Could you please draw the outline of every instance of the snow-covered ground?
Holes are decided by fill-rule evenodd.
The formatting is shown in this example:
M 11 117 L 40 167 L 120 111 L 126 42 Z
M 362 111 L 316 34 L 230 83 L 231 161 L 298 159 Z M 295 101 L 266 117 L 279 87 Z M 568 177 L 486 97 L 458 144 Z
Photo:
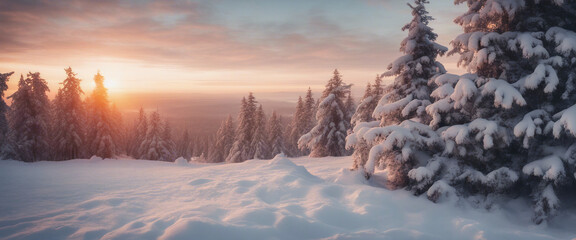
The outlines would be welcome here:
M 277 239 L 524 239 L 576 239 L 576 214 L 565 211 L 547 226 L 535 226 L 530 221 L 531 211 L 525 202 L 517 201 L 490 211 L 475 209 L 456 203 L 434 204 L 422 197 L 415 197 L 403 190 L 392 191 L 363 184 L 362 178 L 345 170 L 351 163 L 350 157 L 313 159 L 307 158 L 290 159 L 279 158 L 269 161 L 253 160 L 238 164 L 194 164 L 128 160 L 77 160 L 62 162 L 47 162 L 27 163 L 12 161 L 0 161 L 0 239 L 7 239 Z

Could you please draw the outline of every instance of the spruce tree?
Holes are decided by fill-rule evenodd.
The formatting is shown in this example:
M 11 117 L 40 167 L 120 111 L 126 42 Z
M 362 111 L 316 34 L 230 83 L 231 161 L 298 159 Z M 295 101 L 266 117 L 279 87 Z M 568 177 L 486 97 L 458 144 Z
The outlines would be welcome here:
M 8 98 L 12 98 L 11 110 L 9 114 L 10 133 L 9 139 L 11 143 L 10 152 L 6 152 L 7 156 L 19 160 L 30 162 L 45 160 L 48 156 L 49 147 L 48 138 L 48 131 L 50 104 L 46 93 L 49 89 L 45 80 L 40 77 L 40 72 L 32 73 L 30 72 L 25 80 L 22 75 L 18 85 L 18 90 Z
M 177 152 L 176 150 L 177 155 L 184 158 L 188 160 L 192 157 L 192 140 L 188 128 L 186 128 L 183 133 L 181 137 L 178 140 L 176 145 L 177 147 Z
M 508 194 L 514 197 L 530 195 L 534 202 L 534 223 L 541 223 L 553 216 L 560 207 L 564 189 L 575 188 L 574 148 L 575 129 L 572 124 L 576 118 L 574 87 L 576 46 L 566 43 L 576 41 L 575 24 L 575 3 L 564 1 L 510 1 L 504 6 L 499 1 L 459 0 L 456 4 L 467 2 L 469 10 L 455 20 L 465 31 L 452 42 L 453 49 L 450 53 L 460 55 L 459 64 L 467 68 L 470 73 L 460 76 L 445 74 L 434 79 L 434 83 L 440 87 L 431 94 L 437 100 L 426 109 L 434 119 L 429 123 L 441 133 L 445 148 L 426 164 L 409 172 L 415 188 L 426 193 L 431 200 L 438 201 L 439 197 L 450 193 L 462 196 L 483 196 L 481 205 L 491 206 L 499 196 Z
M 165 158 L 166 159 L 168 159 L 168 161 L 174 161 L 176 157 L 174 156 L 175 152 L 175 142 L 173 141 L 172 134 L 172 128 L 169 122 L 164 120 L 162 136 L 162 140 L 166 143 L 167 152 Z
M 272 115 L 269 120 L 267 126 L 268 124 L 268 141 L 270 144 L 270 149 L 271 153 L 270 156 L 273 157 L 278 154 L 287 152 L 285 147 L 281 120 L 281 116 L 277 115 L 276 111 L 273 111 Z
M 400 51 L 404 54 L 388 66 L 388 71 L 383 76 L 396 76 L 393 83 L 385 88 L 383 95 L 373 113 L 373 117 L 379 119 L 380 123 L 372 122 L 361 123 L 356 126 L 353 133 L 348 138 L 348 147 L 358 148 L 355 157 L 353 168 L 359 168 L 366 171 L 367 178 L 374 173 L 375 168 L 385 168 L 388 172 L 388 182 L 391 187 L 400 188 L 407 186 L 409 182 L 409 171 L 420 162 L 419 156 L 431 156 L 436 146 L 441 145 L 439 137 L 427 124 L 430 120 L 425 108 L 431 104 L 430 94 L 433 90 L 428 85 L 429 79 L 445 72 L 442 65 L 436 61 L 437 56 L 442 54 L 448 49 L 434 42 L 437 36 L 428 25 L 431 18 L 423 5 L 429 2 L 425 0 L 415 0 L 414 5 L 408 4 L 412 11 L 412 20 L 401 29 L 408 32 L 408 36 L 401 42 Z
M 10 77 L 14 72 L 7 73 L 0 73 L 0 152 L 3 152 L 6 147 L 7 137 L 9 127 L 7 117 L 7 113 L 9 108 L 4 99 L 5 95 L 5 92 L 8 88 L 7 82 L 9 81 Z
M 166 137 L 165 125 L 163 124 L 158 111 L 155 111 L 150 114 L 149 118 L 148 129 L 145 139 L 140 146 L 140 151 L 142 154 L 139 159 L 151 160 L 170 161 L 174 160 L 170 151 L 169 143 L 165 141 Z
M 301 120 L 303 127 L 301 134 L 302 135 L 308 132 L 315 126 L 316 120 L 316 115 L 317 105 L 315 100 L 314 100 L 312 91 L 310 87 L 309 87 L 307 91 L 307 93 L 304 99 L 304 113 Z M 305 155 L 309 154 L 305 151 Z
M 81 81 L 69 66 L 66 70 L 67 77 L 63 82 L 54 101 L 53 129 L 54 149 L 54 156 L 56 160 L 64 160 L 80 158 L 83 154 L 84 146 L 85 124 L 84 125 L 85 115 L 85 111 L 81 96 L 83 92 L 80 85 Z
M 254 151 L 251 147 L 252 140 L 254 127 L 255 123 L 256 107 L 256 101 L 252 93 L 250 93 L 247 99 L 245 98 L 242 99 L 240 112 L 238 118 L 238 124 L 233 145 L 226 159 L 226 162 L 236 163 L 245 161 L 254 157 Z
M 253 134 L 252 136 L 251 147 L 254 153 L 254 159 L 270 159 L 270 148 L 267 136 L 266 127 L 266 117 L 261 104 L 257 109 L 255 113 Z
M 208 161 L 214 163 L 220 162 L 224 162 L 230 151 L 234 143 L 235 129 L 234 123 L 231 115 L 229 115 L 226 120 L 222 122 L 217 132 L 216 137 L 216 141 L 213 150 L 210 155 Z
M 112 103 L 110 109 L 112 126 L 113 128 L 113 138 L 116 145 L 116 150 L 117 154 L 127 154 L 128 144 L 128 136 L 127 131 L 128 131 L 124 125 L 122 114 L 118 108 L 115 103 Z
M 296 109 L 292 121 L 290 125 L 290 132 L 288 137 L 289 141 L 289 146 L 290 150 L 289 155 L 295 157 L 299 157 L 305 154 L 298 148 L 298 139 L 305 133 L 306 133 L 305 129 L 306 127 L 303 120 L 306 119 L 306 109 L 301 95 L 298 99 Z
M 365 92 L 353 115 L 351 119 L 351 125 L 354 126 L 361 122 L 370 122 L 376 120 L 373 116 L 373 112 L 382 96 L 383 92 L 383 88 L 381 84 L 382 80 L 381 76 L 377 74 L 375 81 L 373 85 L 369 83 L 367 84 Z
M 111 113 L 110 104 L 108 100 L 108 95 L 107 90 L 104 85 L 104 78 L 99 72 L 94 76 L 95 88 L 90 97 L 86 100 L 88 108 L 88 128 L 86 138 L 88 153 L 90 156 L 95 155 L 104 158 L 109 158 L 114 157 L 117 153 L 117 145 L 115 141 L 116 139 L 114 131 L 118 126 L 114 126 L 114 121 Z
M 316 115 L 317 123 L 309 132 L 305 134 L 299 139 L 298 144 L 300 148 L 307 148 L 311 150 L 310 157 L 341 156 L 346 155 L 345 140 L 347 132 L 350 128 L 350 123 L 348 119 L 347 109 L 344 103 L 350 91 L 350 85 L 346 85 L 342 80 L 341 76 L 336 69 L 333 76 L 328 82 L 321 98 Z
M 351 97 L 351 93 L 349 92 L 345 102 L 346 118 L 346 120 L 350 123 L 351 123 L 351 119 L 354 114 L 356 109 L 356 105 L 352 96 Z
M 138 158 L 144 154 L 144 153 L 140 151 L 140 147 L 146 138 L 147 133 L 148 129 L 148 120 L 146 114 L 146 113 L 143 108 L 142 106 L 139 111 L 138 120 L 137 118 L 133 129 L 133 133 L 130 145 L 130 155 L 135 158 Z

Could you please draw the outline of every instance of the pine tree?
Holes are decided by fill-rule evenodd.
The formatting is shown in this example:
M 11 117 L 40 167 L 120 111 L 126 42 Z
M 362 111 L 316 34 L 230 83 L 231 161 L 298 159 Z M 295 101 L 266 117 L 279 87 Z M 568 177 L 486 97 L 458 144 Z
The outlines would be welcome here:
M 83 156 L 85 128 L 84 123 L 85 115 L 85 111 L 81 96 L 83 92 L 80 85 L 81 81 L 69 66 L 66 70 L 67 77 L 63 82 L 54 101 L 53 129 L 54 143 L 54 156 L 56 160 L 60 160 L 75 159 Z
M 172 129 L 170 124 L 168 121 L 164 121 L 163 128 L 162 136 L 162 140 L 166 143 L 166 147 L 167 151 L 165 158 L 169 161 L 174 161 L 176 157 L 174 156 L 175 152 L 175 144 L 172 137 Z
M 348 116 L 346 107 L 344 103 L 350 90 L 350 85 L 344 84 L 338 70 L 334 70 L 334 75 L 328 82 L 321 98 L 316 115 L 317 122 L 314 128 L 300 138 L 298 144 L 300 148 L 307 148 L 311 150 L 310 157 L 341 156 L 346 155 L 345 142 L 347 132 L 350 128 L 350 124 L 347 118 Z
M 298 140 L 305 132 L 306 134 L 305 127 L 303 121 L 306 117 L 306 111 L 304 103 L 301 96 L 298 99 L 296 109 L 292 121 L 290 125 L 290 132 L 288 137 L 289 141 L 289 146 L 290 150 L 289 155 L 294 157 L 298 157 L 303 155 L 303 151 L 298 148 Z
M 376 120 L 372 115 L 378 103 L 382 96 L 383 92 L 383 88 L 381 84 L 382 80 L 381 76 L 377 75 L 374 84 L 372 85 L 369 83 L 367 84 L 365 92 L 353 115 L 351 119 L 351 125 L 354 126 L 361 122 L 370 122 Z
M 7 81 L 8 83 L 10 76 L 15 72 L 11 72 L 7 73 L 0 73 L 0 151 L 3 152 L 6 147 L 6 143 L 8 135 L 7 136 L 9 127 L 7 117 L 6 115 L 8 111 L 8 106 L 4 100 L 5 92 L 8 88 Z
M 88 108 L 88 125 L 89 127 L 87 131 L 88 155 L 95 155 L 104 158 L 109 158 L 114 157 L 117 153 L 117 145 L 115 141 L 116 137 L 114 131 L 116 129 L 111 113 L 107 90 L 104 85 L 104 78 L 99 72 L 95 75 L 94 80 L 96 86 L 91 95 L 86 101 Z
M 46 93 L 49 89 L 45 80 L 40 77 L 40 72 L 32 73 L 30 72 L 25 80 L 22 75 L 18 85 L 18 90 L 8 98 L 12 98 L 12 105 L 9 114 L 9 119 L 10 129 L 9 138 L 12 145 L 9 152 L 5 152 L 7 156 L 23 161 L 32 162 L 42 160 L 46 160 L 49 151 L 48 134 L 48 129 L 50 105 Z
M 234 143 L 226 159 L 226 162 L 236 163 L 245 161 L 254 157 L 254 152 L 251 146 L 252 139 L 255 122 L 256 106 L 256 101 L 252 93 L 250 93 L 247 99 L 245 98 L 242 99 L 241 108 L 238 118 L 238 126 L 236 130 L 235 138 Z
M 148 130 L 145 139 L 142 143 L 140 147 L 140 152 L 142 152 L 142 156 L 140 156 L 140 159 L 152 160 L 169 161 L 173 161 L 171 154 L 169 144 L 165 141 L 166 135 L 165 129 L 159 114 L 157 110 L 156 112 L 151 113 L 149 117 Z
M 192 140 L 188 128 L 186 128 L 183 133 L 181 137 L 178 140 L 176 145 L 177 147 L 177 155 L 184 158 L 188 160 L 190 160 L 192 156 Z
M 452 42 L 451 54 L 460 54 L 459 64 L 467 68 L 470 73 L 460 76 L 446 74 L 435 78 L 433 82 L 439 86 L 431 95 L 437 100 L 425 110 L 434 118 L 429 124 L 441 133 L 445 148 L 425 165 L 411 170 L 409 175 L 419 193 L 426 193 L 431 200 L 435 201 L 449 193 L 463 196 L 480 195 L 485 199 L 482 204 L 489 205 L 498 196 L 509 194 L 515 197 L 530 194 L 534 201 L 534 223 L 540 223 L 547 220 L 559 210 L 563 189 L 574 188 L 575 182 L 571 177 L 575 174 L 574 145 L 576 129 L 572 126 L 576 115 L 574 88 L 576 47 L 567 43 L 576 40 L 575 26 L 576 18 L 575 3 L 563 1 L 508 1 L 504 6 L 500 1 L 458 0 L 456 4 L 467 2 L 469 10 L 455 20 L 465 31 Z
M 350 92 L 349 92 L 345 102 L 346 118 L 346 120 L 350 123 L 351 123 L 351 119 L 354 114 L 356 109 L 356 105 L 353 98 L 352 97 Z
M 113 102 L 110 109 L 110 113 L 113 130 L 113 139 L 116 144 L 116 150 L 117 154 L 127 154 L 127 148 L 128 150 L 127 141 L 128 136 L 127 131 L 124 125 L 122 114 L 116 105 Z
M 148 122 L 146 114 L 142 106 L 139 111 L 138 119 L 136 121 L 134 125 L 132 139 L 131 138 L 130 149 L 129 153 L 133 158 L 138 158 L 144 154 L 143 152 L 140 152 L 140 147 L 146 138 L 146 136 L 148 129 Z
M 254 126 L 252 138 L 251 147 L 254 153 L 254 159 L 270 159 L 270 148 L 267 136 L 266 129 L 266 117 L 261 104 L 255 112 Z
M 407 4 L 412 10 L 413 19 L 401 29 L 408 32 L 408 37 L 402 41 L 400 51 L 405 54 L 390 64 L 384 76 L 396 76 L 395 81 L 384 89 L 384 93 L 372 115 L 380 120 L 380 127 L 374 122 L 367 122 L 358 124 L 348 139 L 347 147 L 354 147 L 359 150 L 354 154 L 355 158 L 353 168 L 359 168 L 365 170 L 368 177 L 374 172 L 375 168 L 387 168 L 389 186 L 399 188 L 407 186 L 409 182 L 409 171 L 420 162 L 418 156 L 432 155 L 435 147 L 440 145 L 439 137 L 431 128 L 426 125 L 430 120 L 425 108 L 431 104 L 430 97 L 432 90 L 428 85 L 429 79 L 445 72 L 443 66 L 436 61 L 436 57 L 443 54 L 448 49 L 434 42 L 437 36 L 428 25 L 431 18 L 423 5 L 429 2 L 425 0 L 414 0 L 415 5 Z
M 270 144 L 270 149 L 271 153 L 270 156 L 273 157 L 281 153 L 285 153 L 286 151 L 284 142 L 282 126 L 281 121 L 281 117 L 277 116 L 276 111 L 273 111 L 272 115 L 269 120 L 267 126 L 268 124 L 268 141 Z
M 210 156 L 208 160 L 210 162 L 216 163 L 219 162 L 224 162 L 225 158 L 228 156 L 234 142 L 235 128 L 233 120 L 230 114 L 225 121 L 223 121 L 218 130 L 216 136 L 216 141 L 213 150 L 209 156 Z
M 317 105 L 315 100 L 314 100 L 311 88 L 309 87 L 307 91 L 307 93 L 304 99 L 304 113 L 301 121 L 304 127 L 303 128 L 301 134 L 302 135 L 308 132 L 315 126 L 316 120 L 316 115 Z M 305 155 L 309 154 L 305 151 Z

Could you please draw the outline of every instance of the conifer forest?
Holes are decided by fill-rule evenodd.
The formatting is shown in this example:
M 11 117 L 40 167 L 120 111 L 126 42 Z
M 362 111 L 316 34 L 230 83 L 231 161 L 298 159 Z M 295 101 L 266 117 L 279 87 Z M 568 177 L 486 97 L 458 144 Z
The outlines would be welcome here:
M 0 81 L 0 239 L 576 239 L 576 27 L 576 0 L 457 0 L 444 2 L 425 0 L 387 1 L 223 1 L 213 2 L 180 0 L 160 1 L 0 1 Z M 125 61 L 89 65 L 79 57 L 120 54 Z M 122 94 L 142 97 L 122 98 Z

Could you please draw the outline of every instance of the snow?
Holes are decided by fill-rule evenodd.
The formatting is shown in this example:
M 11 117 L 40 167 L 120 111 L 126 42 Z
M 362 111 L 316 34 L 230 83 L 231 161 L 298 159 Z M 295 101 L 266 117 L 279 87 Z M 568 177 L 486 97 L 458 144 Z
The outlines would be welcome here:
M 457 109 L 461 108 L 463 106 L 471 100 L 477 92 L 478 90 L 476 86 L 472 80 L 465 78 L 460 78 L 455 87 L 454 86 L 454 91 L 450 97 L 455 103 L 454 108 Z
M 176 159 L 174 163 L 177 165 L 182 166 L 187 166 L 189 164 L 188 160 L 182 157 L 180 157 Z
M 520 106 L 526 105 L 526 102 L 521 93 L 515 88 L 510 84 L 504 80 L 491 78 L 483 87 L 482 92 L 483 95 L 494 94 L 494 105 L 497 107 L 501 106 L 506 109 L 511 109 L 514 102 Z
M 525 80 L 525 88 L 530 89 L 535 89 L 539 86 L 542 81 L 546 83 L 544 90 L 545 93 L 552 93 L 556 88 L 559 83 L 559 80 L 555 70 L 552 66 L 540 63 L 536 68 L 533 73 L 528 76 Z
M 565 176 L 565 171 L 564 166 L 562 160 L 558 156 L 552 155 L 540 160 L 537 160 L 529 163 L 523 167 L 523 172 L 528 175 L 531 175 L 541 177 L 546 180 L 550 180 L 555 181 L 560 177 Z
M 570 132 L 571 135 L 576 136 L 576 105 L 574 105 L 569 108 L 565 110 L 560 113 L 561 115 L 560 119 L 554 123 L 553 129 L 553 133 L 555 137 L 555 138 L 559 138 L 561 135 L 563 129 L 569 132 Z
M 395 102 L 389 103 L 379 104 L 376 108 L 373 113 L 373 117 L 379 119 L 383 116 L 389 115 L 390 114 L 395 111 L 400 111 L 400 109 L 402 109 L 412 101 L 413 97 L 412 95 L 409 95 Z
M 472 208 L 465 204 L 445 201 L 435 204 L 427 200 L 426 196 L 416 197 L 404 190 L 393 191 L 371 185 L 379 185 L 377 181 L 367 182 L 360 173 L 347 170 L 351 162 L 351 157 L 308 158 L 304 157 L 295 159 L 279 156 L 270 161 L 252 160 L 236 164 L 207 164 L 191 162 L 187 165 L 156 161 L 103 159 L 28 163 L 13 161 L 0 161 L 0 200 L 0 239 L 571 239 L 576 237 L 573 226 L 576 216 L 573 211 L 563 211 L 546 226 L 537 226 L 531 223 L 531 207 L 529 201 L 515 200 L 490 211 Z M 434 189 L 445 194 L 451 191 L 446 182 L 436 182 Z
M 551 27 L 546 34 L 546 39 L 550 40 L 554 39 L 557 45 L 556 50 L 562 53 L 567 56 L 571 54 L 576 53 L 576 33 L 564 29 L 559 27 Z

